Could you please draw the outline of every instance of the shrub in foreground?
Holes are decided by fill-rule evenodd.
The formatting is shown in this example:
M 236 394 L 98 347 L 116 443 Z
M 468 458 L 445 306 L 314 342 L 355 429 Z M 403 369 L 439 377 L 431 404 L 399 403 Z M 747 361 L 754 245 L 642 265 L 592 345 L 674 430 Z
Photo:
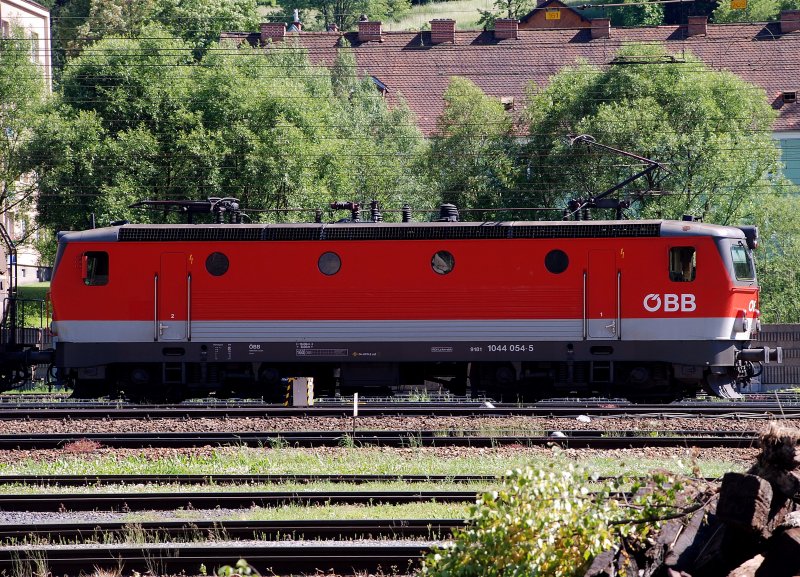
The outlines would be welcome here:
M 431 552 L 424 561 L 421 574 L 433 577 L 551 576 L 556 577 L 582 575 L 595 556 L 604 551 L 622 547 L 626 555 L 639 548 L 659 525 L 659 520 L 677 514 L 676 500 L 682 484 L 666 474 L 654 473 L 644 479 L 631 480 L 622 478 L 603 480 L 587 471 L 570 466 L 566 469 L 554 466 L 537 470 L 526 468 L 507 472 L 500 490 L 484 494 L 472 509 L 470 527 L 457 533 L 449 546 Z

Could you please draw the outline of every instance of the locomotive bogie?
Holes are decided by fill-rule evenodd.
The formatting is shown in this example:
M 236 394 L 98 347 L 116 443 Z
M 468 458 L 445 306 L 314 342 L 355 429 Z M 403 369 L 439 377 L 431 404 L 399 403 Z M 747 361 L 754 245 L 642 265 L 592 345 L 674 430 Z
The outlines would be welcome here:
M 531 397 L 576 390 L 664 391 L 666 396 L 702 386 L 739 388 L 755 371 L 748 364 L 761 354 L 748 347 L 758 321 L 758 294 L 748 237 L 739 229 L 692 222 L 646 221 L 597 223 L 354 223 L 323 225 L 129 225 L 62 235 L 52 287 L 59 375 L 90 391 L 101 381 L 124 391 L 169 389 L 178 395 L 255 393 L 273 397 L 287 376 L 314 376 L 320 389 L 335 392 L 363 389 L 394 390 L 417 381 L 437 384 L 460 394 L 467 390 Z

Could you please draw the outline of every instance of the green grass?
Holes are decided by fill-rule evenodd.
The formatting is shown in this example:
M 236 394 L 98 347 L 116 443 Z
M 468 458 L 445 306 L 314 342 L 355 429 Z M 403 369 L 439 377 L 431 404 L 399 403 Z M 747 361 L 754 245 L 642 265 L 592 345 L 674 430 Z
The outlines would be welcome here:
M 356 484 L 324 481 L 308 483 L 235 484 L 206 484 L 190 485 L 173 483 L 161 484 L 120 484 L 73 486 L 10 484 L 0 486 L 0 494 L 80 494 L 84 493 L 103 494 L 115 493 L 136 494 L 161 493 L 212 492 L 219 494 L 249 492 L 364 492 L 387 491 L 473 491 L 477 494 L 496 489 L 499 484 L 472 482 L 468 483 L 448 482 L 407 482 L 398 480 L 389 482 L 376 482 Z
M 230 514 L 215 516 L 214 520 L 268 521 L 275 520 L 337 520 L 360 519 L 376 520 L 385 519 L 446 519 L 467 517 L 470 504 L 466 503 L 411 503 L 392 505 L 387 504 L 367 505 L 339 505 L 301 506 L 293 505 L 278 507 L 255 507 Z M 126 522 L 143 522 L 164 520 L 163 514 L 144 512 L 126 514 L 122 520 Z M 208 520 L 208 514 L 203 511 L 182 510 L 175 516 L 187 520 Z
M 18 299 L 32 301 L 45 301 L 44 306 L 37 302 L 27 302 L 23 303 L 23 308 L 18 317 L 23 325 L 30 328 L 43 328 L 49 325 L 50 319 L 48 315 L 48 307 L 46 303 L 47 294 L 50 289 L 50 282 L 39 282 L 19 286 L 17 291 Z
M 388 21 L 383 23 L 384 30 L 391 31 L 397 31 L 429 29 L 429 20 L 450 18 L 455 20 L 457 28 L 463 30 L 479 29 L 478 22 L 480 16 L 479 9 L 490 10 L 494 3 L 490 0 L 453 0 L 442 2 L 433 2 L 413 6 L 410 12 L 403 18 L 398 21 Z
M 720 476 L 726 472 L 742 470 L 742 465 L 727 461 L 698 459 L 697 463 L 670 457 L 646 458 L 636 455 L 628 459 L 617 456 L 582 456 L 579 461 L 570 459 L 562 451 L 544 452 L 540 449 L 530 449 L 511 454 L 503 451 L 461 451 L 448 458 L 441 453 L 418 448 L 401 451 L 376 448 L 353 448 L 303 449 L 293 448 L 263 449 L 239 447 L 198 452 L 190 455 L 169 455 L 153 458 L 142 455 L 126 456 L 93 452 L 82 454 L 66 454 L 50 460 L 38 460 L 31 458 L 0 464 L 0 475 L 107 474 L 381 474 L 398 475 L 405 474 L 462 475 L 469 474 L 500 475 L 509 469 L 529 465 L 536 467 L 555 460 L 565 466 L 571 463 L 587 468 L 601 475 L 643 475 L 655 469 L 663 469 L 678 473 L 690 474 L 696 463 L 703 476 Z

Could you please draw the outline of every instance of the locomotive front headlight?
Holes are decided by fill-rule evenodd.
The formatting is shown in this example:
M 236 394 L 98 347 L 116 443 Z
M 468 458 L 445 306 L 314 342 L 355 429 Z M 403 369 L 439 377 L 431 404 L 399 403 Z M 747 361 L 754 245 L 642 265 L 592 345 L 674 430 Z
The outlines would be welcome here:
M 740 327 L 740 332 L 747 332 L 748 328 L 747 312 L 744 308 L 739 310 L 740 323 L 741 329 Z

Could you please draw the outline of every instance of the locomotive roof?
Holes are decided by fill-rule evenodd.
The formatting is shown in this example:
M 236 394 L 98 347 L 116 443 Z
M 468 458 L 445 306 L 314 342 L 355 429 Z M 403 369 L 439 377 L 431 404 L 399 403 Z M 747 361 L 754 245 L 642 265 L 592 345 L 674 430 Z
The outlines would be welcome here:
M 63 242 L 115 242 L 226 241 L 398 240 L 454 240 L 520 238 L 617 238 L 645 237 L 704 236 L 741 239 L 746 235 L 737 227 L 708 224 L 694 221 L 640 220 L 636 221 L 533 221 L 469 222 L 418 222 L 408 223 L 362 222 L 264 224 L 126 224 L 118 226 L 74 232 L 61 232 L 58 239 Z

